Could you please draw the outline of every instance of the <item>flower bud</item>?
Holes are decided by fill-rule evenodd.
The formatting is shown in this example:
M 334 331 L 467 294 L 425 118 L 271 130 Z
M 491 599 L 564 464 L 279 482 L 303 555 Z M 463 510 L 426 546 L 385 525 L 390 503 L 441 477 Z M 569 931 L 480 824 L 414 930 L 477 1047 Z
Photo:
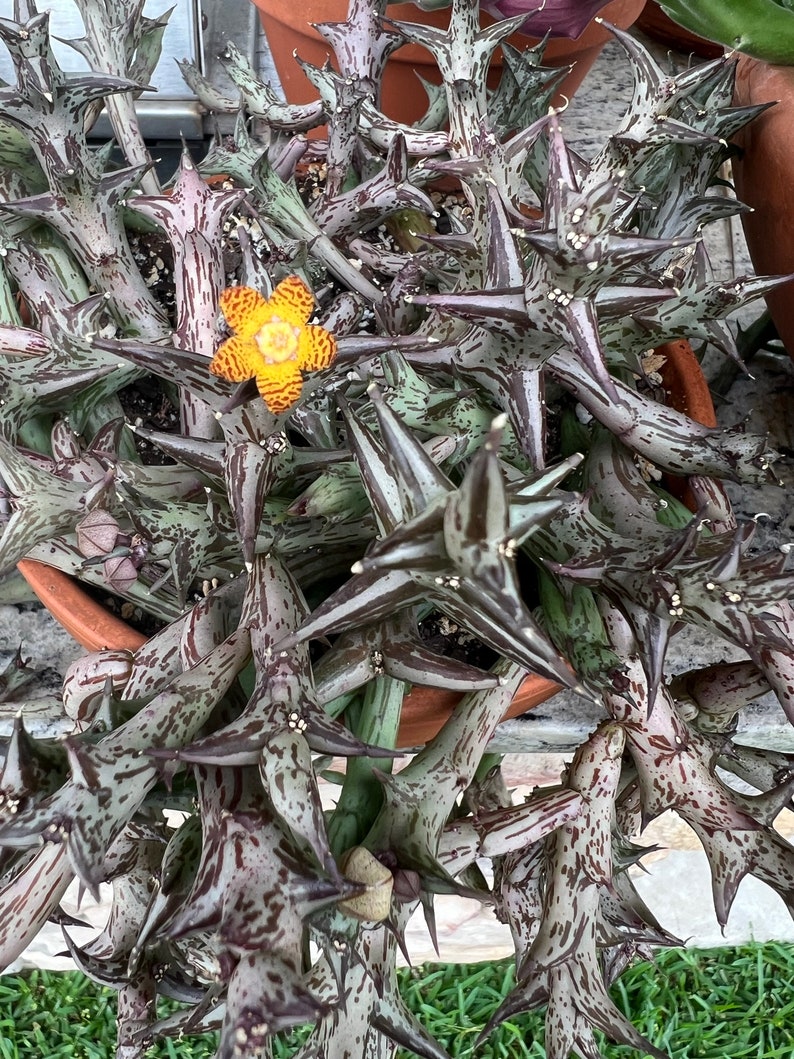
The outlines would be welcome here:
M 116 544 L 120 529 L 119 523 L 107 510 L 93 509 L 76 525 L 77 545 L 82 555 L 89 558 L 105 555 L 112 551 Z
M 339 902 L 339 908 L 356 919 L 367 922 L 381 922 L 389 915 L 394 878 L 391 872 L 366 848 L 358 846 L 350 849 L 341 858 L 340 867 L 347 878 L 354 882 L 366 885 L 366 891 L 359 895 Z
M 138 573 L 137 567 L 128 555 L 109 557 L 103 564 L 103 573 L 108 586 L 118 593 L 127 592 L 137 579 Z
M 66 715 L 76 721 L 86 725 L 93 718 L 101 704 L 109 677 L 111 690 L 115 693 L 120 693 L 125 686 L 132 670 L 132 654 L 126 651 L 112 650 L 104 650 L 85 655 L 73 662 L 67 669 L 63 684 L 63 702 Z

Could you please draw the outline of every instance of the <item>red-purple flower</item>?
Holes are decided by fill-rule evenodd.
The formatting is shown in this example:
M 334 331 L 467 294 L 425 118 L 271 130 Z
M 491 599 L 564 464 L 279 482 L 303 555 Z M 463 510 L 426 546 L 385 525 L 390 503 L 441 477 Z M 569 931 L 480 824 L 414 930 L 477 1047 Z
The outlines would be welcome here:
M 509 18 L 526 13 L 527 17 L 521 27 L 521 31 L 531 36 L 542 37 L 547 33 L 554 37 L 578 38 L 592 18 L 607 4 L 609 0 L 481 0 L 481 8 L 497 19 Z

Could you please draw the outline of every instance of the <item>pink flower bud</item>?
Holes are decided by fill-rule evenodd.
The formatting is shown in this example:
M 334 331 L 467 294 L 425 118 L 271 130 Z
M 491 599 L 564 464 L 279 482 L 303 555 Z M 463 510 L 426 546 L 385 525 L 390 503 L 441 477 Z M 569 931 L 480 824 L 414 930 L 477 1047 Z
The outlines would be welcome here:
M 135 565 L 128 556 L 116 556 L 106 560 L 103 565 L 103 574 L 108 586 L 118 592 L 125 592 L 136 582 L 138 573 Z
M 120 529 L 119 524 L 109 512 L 101 509 L 95 509 L 87 514 L 77 525 L 76 530 L 78 548 L 83 556 L 91 558 L 108 554 L 116 545 Z

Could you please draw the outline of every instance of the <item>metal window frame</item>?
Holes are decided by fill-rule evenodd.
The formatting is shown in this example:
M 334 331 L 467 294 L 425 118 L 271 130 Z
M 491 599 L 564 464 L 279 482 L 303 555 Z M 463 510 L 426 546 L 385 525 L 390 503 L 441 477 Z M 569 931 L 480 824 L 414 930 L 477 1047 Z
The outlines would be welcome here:
M 256 64 L 261 32 L 255 6 L 248 0 L 173 0 L 174 8 L 163 41 L 163 52 L 153 82 L 159 90 L 143 92 L 135 104 L 144 136 L 154 142 L 175 142 L 181 140 L 201 140 L 217 126 L 224 132 L 231 128 L 234 116 L 210 116 L 184 83 L 176 65 L 176 60 L 188 59 L 196 64 L 203 74 L 233 98 L 239 93 L 226 74 L 217 57 L 230 39 Z M 82 33 L 82 21 L 73 0 L 46 0 L 55 32 L 60 36 L 75 36 Z M 64 68 L 73 54 L 75 70 L 87 68 L 82 59 L 64 45 L 55 49 Z M 13 83 L 13 67 L 5 49 L 0 45 L 0 77 Z M 168 9 L 169 0 L 147 0 L 146 12 L 151 18 Z M 93 136 L 105 139 L 112 135 L 109 122 L 101 117 L 92 131 Z M 0 0 L 0 17 L 13 18 L 13 0 Z

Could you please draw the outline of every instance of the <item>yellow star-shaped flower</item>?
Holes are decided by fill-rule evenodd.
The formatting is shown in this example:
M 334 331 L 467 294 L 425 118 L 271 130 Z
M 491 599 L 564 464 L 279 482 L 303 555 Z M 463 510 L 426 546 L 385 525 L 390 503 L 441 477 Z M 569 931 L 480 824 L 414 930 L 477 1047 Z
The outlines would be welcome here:
M 307 324 L 314 305 L 314 295 L 298 276 L 293 275 L 279 282 L 269 299 L 250 287 L 232 287 L 222 291 L 219 307 L 234 334 L 221 343 L 208 367 L 212 373 L 233 382 L 242 382 L 254 377 L 260 393 L 270 411 L 277 414 L 287 411 L 299 398 L 303 382 L 302 373 L 319 370 L 330 365 L 336 356 L 337 346 L 334 336 L 321 326 Z

